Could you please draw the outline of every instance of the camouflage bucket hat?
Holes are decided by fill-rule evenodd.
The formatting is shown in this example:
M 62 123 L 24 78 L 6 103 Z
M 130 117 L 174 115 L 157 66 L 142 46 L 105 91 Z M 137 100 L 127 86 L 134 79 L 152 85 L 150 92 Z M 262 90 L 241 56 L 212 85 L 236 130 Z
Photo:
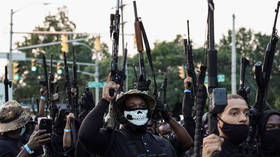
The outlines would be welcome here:
M 21 106 L 17 101 L 11 100 L 0 106 L 0 133 L 7 132 L 11 131 L 16 130 L 24 126 L 29 121 L 31 117 L 28 113 L 26 109 Z
M 124 93 L 125 92 L 120 93 L 117 97 L 117 101 L 116 102 L 117 106 L 120 106 L 125 104 L 125 101 L 128 97 L 133 96 L 138 96 L 142 98 L 143 98 L 143 99 L 147 105 L 148 106 L 148 110 L 152 113 L 154 111 L 155 107 L 155 101 L 153 97 L 147 94 L 149 93 L 145 91 L 140 91 L 136 89 L 132 89 L 130 90 L 129 91 Z

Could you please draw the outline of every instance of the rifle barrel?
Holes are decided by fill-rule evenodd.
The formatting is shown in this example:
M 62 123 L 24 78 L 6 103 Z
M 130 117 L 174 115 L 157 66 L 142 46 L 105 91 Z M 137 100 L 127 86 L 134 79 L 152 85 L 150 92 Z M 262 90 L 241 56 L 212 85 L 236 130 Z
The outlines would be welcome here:
M 277 8 L 275 11 L 276 15 L 275 16 L 273 28 L 272 34 L 273 36 L 276 32 L 276 27 L 278 16 L 279 9 L 280 3 L 280 1 L 278 1 Z
M 138 17 L 137 10 L 136 1 L 133 1 L 134 10 L 135 20 L 138 21 L 139 20 Z
M 189 31 L 190 33 L 189 28 L 189 20 L 187 20 L 187 27 L 188 39 L 189 45 L 190 43 L 190 36 Z

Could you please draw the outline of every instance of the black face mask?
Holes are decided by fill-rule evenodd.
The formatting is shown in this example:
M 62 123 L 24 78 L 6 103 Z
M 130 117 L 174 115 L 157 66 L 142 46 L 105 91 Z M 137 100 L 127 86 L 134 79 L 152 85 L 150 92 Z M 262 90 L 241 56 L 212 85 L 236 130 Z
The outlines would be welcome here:
M 265 152 L 269 152 L 275 154 L 280 153 L 280 129 L 274 129 L 272 130 L 264 131 L 263 135 L 261 139 L 262 141 L 261 140 L 261 145 L 263 149 Z
M 223 123 L 223 127 L 221 128 L 222 132 L 226 135 L 228 140 L 233 144 L 238 145 L 244 141 L 245 141 L 248 135 L 249 130 L 249 126 L 246 124 L 230 124 L 225 122 L 221 119 L 219 118 Z

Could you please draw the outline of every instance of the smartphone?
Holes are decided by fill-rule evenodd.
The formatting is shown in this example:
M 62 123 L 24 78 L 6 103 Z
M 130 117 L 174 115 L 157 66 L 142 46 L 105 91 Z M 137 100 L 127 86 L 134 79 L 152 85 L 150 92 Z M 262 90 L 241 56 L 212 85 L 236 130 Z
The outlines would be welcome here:
M 52 120 L 48 118 L 42 118 L 38 119 L 39 126 L 39 130 L 46 130 L 46 133 L 51 133 L 52 131 Z

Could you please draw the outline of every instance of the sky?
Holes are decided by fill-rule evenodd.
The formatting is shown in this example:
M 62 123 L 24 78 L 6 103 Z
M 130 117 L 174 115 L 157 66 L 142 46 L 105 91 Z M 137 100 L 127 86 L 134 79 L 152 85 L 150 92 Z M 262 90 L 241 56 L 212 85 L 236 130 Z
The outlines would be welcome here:
M 10 9 L 16 10 L 13 19 L 13 28 L 15 32 L 31 32 L 35 26 L 42 26 L 45 16 L 56 13 L 57 8 L 63 5 L 68 6 L 68 14 L 70 19 L 77 25 L 76 32 L 82 32 L 97 33 L 101 35 L 101 41 L 107 43 L 111 49 L 111 41 L 109 37 L 110 13 L 115 13 L 116 0 L 7 0 L 3 0 L 0 6 L 0 52 L 9 52 Z M 201 47 L 206 40 L 207 14 L 207 0 L 137 0 L 138 15 L 142 20 L 146 30 L 151 47 L 153 47 L 153 43 L 159 41 L 170 41 L 174 40 L 177 34 L 186 34 L 187 28 L 187 20 L 190 20 L 190 34 L 195 47 Z M 236 30 L 241 27 L 251 28 L 255 32 L 259 32 L 271 34 L 277 3 L 277 0 L 214 0 L 215 6 L 215 42 L 217 43 L 228 30 L 232 28 L 232 15 L 235 14 L 236 18 Z M 133 43 L 133 36 L 129 35 L 134 33 L 134 16 L 132 0 L 122 0 L 125 5 L 124 9 L 125 33 L 128 34 L 125 39 L 128 44 L 129 54 L 136 54 Z M 23 41 L 23 35 L 13 35 L 13 43 L 19 41 Z M 51 4 L 44 6 L 43 2 L 50 2 Z M 279 23 L 277 28 L 280 27 Z

